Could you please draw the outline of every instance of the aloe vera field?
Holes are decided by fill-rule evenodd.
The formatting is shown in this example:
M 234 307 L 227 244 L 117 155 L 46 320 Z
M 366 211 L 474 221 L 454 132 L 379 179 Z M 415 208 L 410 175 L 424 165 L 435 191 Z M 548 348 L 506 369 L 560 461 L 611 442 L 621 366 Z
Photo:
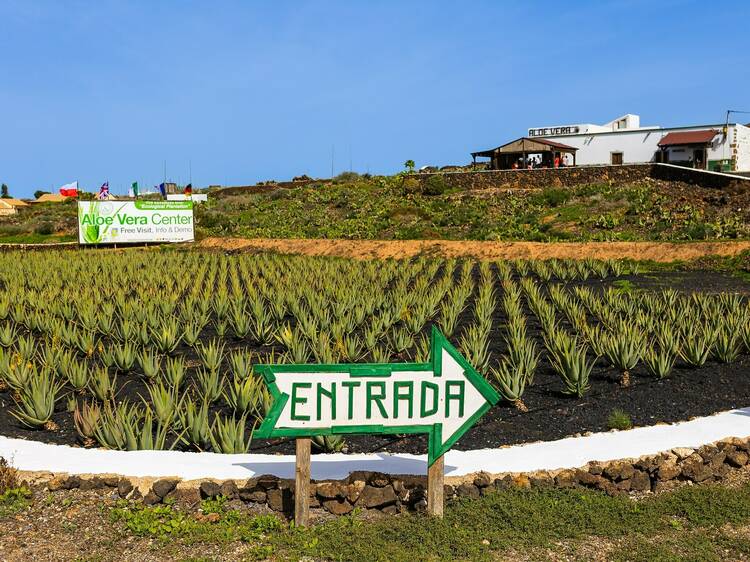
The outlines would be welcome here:
M 686 276 L 668 272 L 643 274 L 633 262 L 584 260 L 484 261 L 424 258 L 405 260 L 359 260 L 267 254 L 246 255 L 137 249 L 124 252 L 84 251 L 0 254 L 0 435 L 72 445 L 122 450 L 171 449 L 226 453 L 294 451 L 290 441 L 253 439 L 253 429 L 269 407 L 270 395 L 253 367 L 261 363 L 370 363 L 428 361 L 430 329 L 437 326 L 504 398 L 458 444 L 459 449 L 492 447 L 610 429 L 682 420 L 739 406 L 750 390 L 750 305 L 743 280 L 708 272 Z M 317 451 L 424 453 L 426 437 L 368 435 L 314 440 Z

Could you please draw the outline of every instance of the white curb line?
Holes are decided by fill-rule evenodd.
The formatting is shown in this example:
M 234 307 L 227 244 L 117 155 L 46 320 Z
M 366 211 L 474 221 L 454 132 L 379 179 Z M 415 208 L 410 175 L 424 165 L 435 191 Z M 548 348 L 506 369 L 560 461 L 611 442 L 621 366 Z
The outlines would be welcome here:
M 461 476 L 481 471 L 494 474 L 508 472 L 526 472 L 580 467 L 591 461 L 604 461 L 645 456 L 680 447 L 694 448 L 726 438 L 750 436 L 750 407 L 670 425 L 660 425 L 616 432 L 595 433 L 589 436 L 519 445 L 504 448 L 467 451 L 451 450 L 445 456 L 446 477 Z M 0 455 L 19 470 L 59 472 L 74 474 L 117 474 L 133 477 L 176 477 L 188 480 L 206 478 L 240 480 L 263 474 L 272 474 L 284 478 L 293 478 L 295 457 L 291 455 L 275 455 L 253 454 L 229 455 L 172 451 L 136 451 L 130 452 L 79 448 L 8 438 L 0 436 Z M 312 478 L 318 480 L 346 478 L 352 471 L 362 470 L 405 475 L 426 475 L 426 455 L 377 453 L 373 454 L 336 454 L 314 455 L 312 461 Z

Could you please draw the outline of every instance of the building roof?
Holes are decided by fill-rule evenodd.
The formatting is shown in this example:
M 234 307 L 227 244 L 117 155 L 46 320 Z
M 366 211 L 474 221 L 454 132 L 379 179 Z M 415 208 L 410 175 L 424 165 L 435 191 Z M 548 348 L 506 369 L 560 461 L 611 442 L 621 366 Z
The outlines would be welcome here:
M 19 199 L 13 198 L 3 198 L 2 201 L 8 204 L 13 207 L 17 207 L 28 206 L 28 203 Z
M 473 152 L 471 156 L 491 157 L 494 155 L 502 153 L 526 153 L 547 152 L 557 150 L 573 153 L 577 152 L 577 148 L 542 138 L 536 138 L 522 137 L 495 148 L 483 151 Z
M 62 202 L 68 200 L 69 198 L 65 196 L 58 194 L 50 193 L 42 194 L 39 198 L 34 201 L 35 203 L 54 202 Z
M 706 144 L 711 142 L 714 137 L 718 134 L 718 131 L 714 129 L 710 129 L 706 130 L 691 131 L 679 132 L 672 132 L 667 134 L 659 141 L 658 146 L 662 147 L 667 146 L 697 144 Z

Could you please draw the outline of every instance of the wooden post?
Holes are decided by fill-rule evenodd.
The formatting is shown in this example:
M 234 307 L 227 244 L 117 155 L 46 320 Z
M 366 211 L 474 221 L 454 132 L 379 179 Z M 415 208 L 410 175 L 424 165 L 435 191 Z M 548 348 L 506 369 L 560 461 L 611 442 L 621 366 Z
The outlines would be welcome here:
M 428 469 L 428 478 L 427 509 L 428 515 L 441 518 L 443 517 L 444 501 L 444 456 L 441 455 Z
M 311 442 L 311 438 L 296 438 L 296 445 L 295 486 L 295 525 L 302 527 L 307 527 L 309 518 L 309 498 L 311 469 L 310 471 Z

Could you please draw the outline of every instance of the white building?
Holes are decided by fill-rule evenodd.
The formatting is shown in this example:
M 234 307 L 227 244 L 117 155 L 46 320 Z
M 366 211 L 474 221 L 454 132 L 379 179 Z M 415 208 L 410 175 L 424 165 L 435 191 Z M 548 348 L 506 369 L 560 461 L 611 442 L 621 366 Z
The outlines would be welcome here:
M 550 167 L 558 162 L 562 165 L 612 165 L 657 162 L 668 163 L 716 171 L 750 171 L 750 126 L 733 123 L 676 127 L 641 126 L 639 115 L 627 114 L 602 125 L 586 123 L 569 125 L 530 128 L 527 136 L 493 149 L 471 153 L 475 161 L 477 157 L 490 157 L 490 168 L 503 169 L 514 167 L 526 167 L 530 162 L 537 166 Z
M 558 142 L 578 149 L 575 162 L 579 165 L 626 164 L 650 162 L 664 162 L 720 171 L 750 171 L 750 127 L 735 123 L 728 123 L 675 127 L 641 126 L 639 115 L 627 114 L 602 125 L 584 124 L 529 128 L 528 138 Z

